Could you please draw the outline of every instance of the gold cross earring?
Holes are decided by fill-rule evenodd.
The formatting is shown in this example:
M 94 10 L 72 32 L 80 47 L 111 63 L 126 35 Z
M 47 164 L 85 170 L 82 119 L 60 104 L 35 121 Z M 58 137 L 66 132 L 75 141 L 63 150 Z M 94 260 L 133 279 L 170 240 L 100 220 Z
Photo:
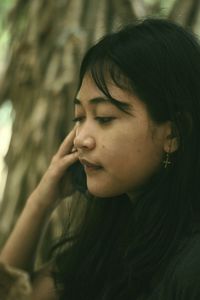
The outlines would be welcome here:
M 164 166 L 164 168 L 165 168 L 169 167 L 167 166 L 173 163 L 170 161 L 170 156 L 169 152 L 166 152 L 166 156 L 163 162 Z

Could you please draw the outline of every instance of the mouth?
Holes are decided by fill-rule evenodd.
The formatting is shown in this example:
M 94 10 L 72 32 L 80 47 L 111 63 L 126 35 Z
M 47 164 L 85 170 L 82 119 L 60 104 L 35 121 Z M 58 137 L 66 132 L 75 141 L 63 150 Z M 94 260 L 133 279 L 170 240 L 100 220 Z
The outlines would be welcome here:
M 97 171 L 101 169 L 104 169 L 99 165 L 95 164 L 84 159 L 80 159 L 81 164 L 83 165 L 86 172 L 93 171 Z

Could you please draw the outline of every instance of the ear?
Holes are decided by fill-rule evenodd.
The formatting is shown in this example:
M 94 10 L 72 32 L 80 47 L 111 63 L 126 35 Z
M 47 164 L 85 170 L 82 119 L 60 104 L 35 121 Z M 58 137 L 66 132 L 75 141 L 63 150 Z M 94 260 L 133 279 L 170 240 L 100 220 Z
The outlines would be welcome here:
M 172 153 L 178 150 L 179 146 L 179 143 L 178 132 L 176 128 L 172 122 L 170 121 L 169 120 L 166 124 L 166 134 L 164 144 L 164 151 L 168 153 Z

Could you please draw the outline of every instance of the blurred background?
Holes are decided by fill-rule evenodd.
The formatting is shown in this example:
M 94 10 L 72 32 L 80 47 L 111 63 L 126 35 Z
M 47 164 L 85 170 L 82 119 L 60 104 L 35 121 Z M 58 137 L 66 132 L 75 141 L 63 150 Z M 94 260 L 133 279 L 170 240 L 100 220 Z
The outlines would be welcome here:
M 0 0 L 0 247 L 1 247 L 15 223 L 21 211 L 28 196 L 37 184 L 48 165 L 51 158 L 58 146 L 72 126 L 73 109 L 72 100 L 75 93 L 77 82 L 77 76 L 81 59 L 85 51 L 89 47 L 104 34 L 113 30 L 121 25 L 146 16 L 158 16 L 170 19 L 192 29 L 196 34 L 200 34 L 200 0 L 64 0 Z M 39 250 L 39 264 L 48 258 L 48 250 L 53 240 L 61 231 L 66 214 L 67 199 L 54 213 Z

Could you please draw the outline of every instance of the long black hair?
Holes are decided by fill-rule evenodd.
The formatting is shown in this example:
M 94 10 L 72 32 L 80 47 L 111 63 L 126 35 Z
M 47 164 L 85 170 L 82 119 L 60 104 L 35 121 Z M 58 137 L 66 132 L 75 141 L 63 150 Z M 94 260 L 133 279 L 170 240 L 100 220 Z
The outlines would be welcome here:
M 152 178 L 133 204 L 126 194 L 115 197 L 99 199 L 89 194 L 87 189 L 84 171 L 80 170 L 79 176 L 74 175 L 75 185 L 78 177 L 77 189 L 82 197 L 76 201 L 72 202 L 72 220 L 79 216 L 79 226 L 68 226 L 68 230 L 57 248 L 55 259 L 56 267 L 55 279 L 62 300 L 87 299 L 87 300 L 136 299 L 143 294 L 148 294 L 151 290 L 152 281 L 165 271 L 172 257 L 178 253 L 180 242 L 189 235 L 200 218 L 200 70 L 200 48 L 197 38 L 187 30 L 178 25 L 166 20 L 149 18 L 124 27 L 118 31 L 105 36 L 98 43 L 88 50 L 83 60 L 80 71 L 80 86 L 85 75 L 90 74 L 98 87 L 105 94 L 110 97 L 107 81 L 108 77 L 120 88 L 134 92 L 140 100 L 144 102 L 151 117 L 156 123 L 162 123 L 168 120 L 172 122 L 174 130 L 173 134 L 177 137 L 179 146 L 173 157 L 173 164 L 168 168 L 161 168 L 158 173 Z M 78 214 L 77 207 L 82 204 L 82 214 Z M 77 163 L 76 173 L 80 169 Z

